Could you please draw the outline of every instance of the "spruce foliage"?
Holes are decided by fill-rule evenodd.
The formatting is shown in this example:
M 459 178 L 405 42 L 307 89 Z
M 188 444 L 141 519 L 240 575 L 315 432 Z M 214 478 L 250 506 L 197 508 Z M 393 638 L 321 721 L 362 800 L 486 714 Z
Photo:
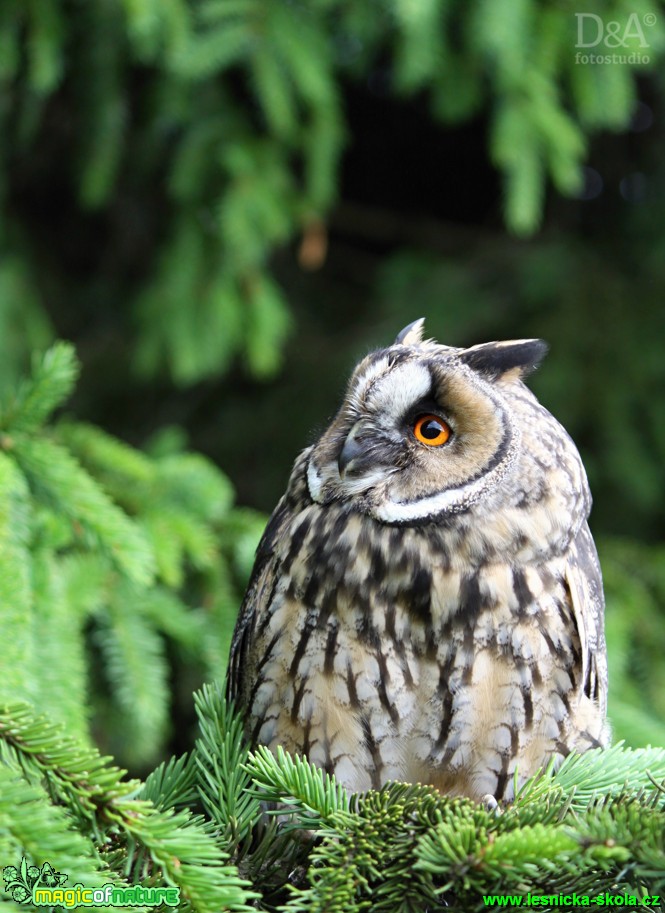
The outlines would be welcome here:
M 2 744 L 0 811 L 2 817 L 0 851 L 3 859 L 13 860 L 27 854 L 31 860 L 47 860 L 55 869 L 67 874 L 70 886 L 80 883 L 93 889 L 111 883 L 178 886 L 181 891 L 181 908 L 216 913 L 221 910 L 248 912 L 253 893 L 226 858 L 204 821 L 186 809 L 177 811 L 172 806 L 174 778 L 182 792 L 181 766 L 176 763 L 144 787 L 137 781 L 125 780 L 124 773 L 92 749 L 64 733 L 64 727 L 53 723 L 24 704 L 13 704 L 0 707 L 0 737 Z M 142 791 L 154 793 L 156 802 L 141 796 Z
M 513 804 L 493 809 L 466 799 L 444 797 L 431 787 L 393 782 L 377 792 L 349 796 L 328 775 L 299 758 L 262 748 L 251 754 L 241 739 L 242 722 L 225 702 L 219 686 L 206 687 L 196 697 L 201 734 L 191 754 L 161 765 L 144 783 L 126 779 L 122 771 L 23 703 L 0 708 L 0 857 L 40 866 L 46 859 L 54 869 L 92 888 L 108 883 L 176 886 L 181 890 L 181 909 L 203 911 L 376 911 L 482 910 L 488 894 L 566 894 L 651 896 L 665 890 L 665 749 L 627 749 L 621 746 L 569 757 L 555 774 L 550 769 L 525 784 Z M 539 905 L 544 909 L 556 909 L 556 899 Z
M 94 427 L 64 419 L 50 423 L 52 413 L 69 396 L 79 368 L 71 345 L 59 343 L 34 360 L 33 374 L 0 402 L 0 484 L 2 488 L 0 578 L 4 673 L 0 685 L 0 700 L 24 699 L 88 745 L 97 717 L 103 713 L 108 747 L 131 763 L 143 764 L 157 757 L 169 734 L 171 691 L 169 680 L 173 666 L 197 670 L 199 681 L 224 672 L 230 634 L 240 595 L 236 581 L 248 573 L 247 560 L 262 528 L 262 518 L 233 507 L 233 493 L 226 477 L 201 456 L 175 451 L 151 455 L 139 452 Z
M 44 347 L 52 332 L 44 303 L 52 314 L 73 297 L 83 309 L 127 300 L 126 327 L 134 327 L 134 364 L 149 377 L 166 369 L 180 385 L 223 372 L 238 352 L 258 377 L 275 372 L 292 319 L 283 294 L 271 271 L 271 254 L 286 243 L 300 238 L 302 263 L 314 266 L 324 256 L 326 220 L 338 194 L 340 158 L 347 137 L 341 96 L 346 84 L 379 80 L 394 98 L 423 97 L 436 121 L 450 125 L 487 115 L 489 153 L 503 179 L 505 221 L 516 234 L 532 234 L 540 221 L 548 184 L 567 195 L 580 189 L 588 139 L 596 130 L 626 128 L 634 111 L 637 78 L 655 71 L 665 42 L 661 5 L 656 0 L 588 2 L 581 11 L 567 4 L 545 4 L 532 0 L 477 0 L 465 4 L 439 0 L 370 4 L 362 0 L 220 0 L 117 3 L 89 0 L 83 5 L 56 0 L 32 4 L 6 0 L 0 11 L 0 131 L 0 378 L 14 375 L 27 347 Z M 90 227 L 104 226 L 105 238 L 114 237 L 116 255 L 73 286 L 69 273 L 52 263 L 45 220 L 34 219 L 30 202 L 52 192 L 67 199 L 67 224 L 84 239 Z M 595 45 L 590 52 L 619 51 L 617 64 L 579 65 L 579 12 L 622 27 L 619 45 Z

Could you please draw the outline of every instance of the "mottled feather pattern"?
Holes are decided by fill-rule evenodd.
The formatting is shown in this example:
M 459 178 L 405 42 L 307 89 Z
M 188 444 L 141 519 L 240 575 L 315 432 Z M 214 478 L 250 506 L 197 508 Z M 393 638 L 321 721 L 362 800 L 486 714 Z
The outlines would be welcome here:
M 428 783 L 451 795 L 512 797 L 515 773 L 519 783 L 549 762 L 608 742 L 602 583 L 594 545 L 587 525 L 590 497 L 582 464 L 572 440 L 520 380 L 545 352 L 531 340 L 458 349 L 421 342 L 417 326 L 391 347 L 368 356 L 356 370 L 339 413 L 321 439 L 298 457 L 287 489 L 266 530 L 233 639 L 228 689 L 243 710 L 250 741 L 303 754 L 354 791 L 376 788 L 391 779 Z M 413 439 L 413 418 L 423 412 L 441 417 L 451 428 L 450 443 L 435 449 Z

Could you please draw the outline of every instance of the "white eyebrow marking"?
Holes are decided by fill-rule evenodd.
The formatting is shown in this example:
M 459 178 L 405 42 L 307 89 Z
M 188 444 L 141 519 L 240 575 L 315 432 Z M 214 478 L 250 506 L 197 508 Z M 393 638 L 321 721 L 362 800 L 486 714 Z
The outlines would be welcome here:
M 432 384 L 431 376 L 427 368 L 420 364 L 414 363 L 406 363 L 399 366 L 372 383 L 373 377 L 368 379 L 363 390 L 358 390 L 357 397 L 365 396 L 364 407 L 368 412 L 387 411 L 394 415 L 401 415 L 422 398 L 430 393 Z

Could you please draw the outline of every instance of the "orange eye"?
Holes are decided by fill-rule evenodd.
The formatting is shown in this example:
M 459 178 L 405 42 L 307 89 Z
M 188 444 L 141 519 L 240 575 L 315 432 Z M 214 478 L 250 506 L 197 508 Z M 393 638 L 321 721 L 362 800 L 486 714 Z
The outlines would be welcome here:
M 431 447 L 437 447 L 446 443 L 451 436 L 451 430 L 447 423 L 435 415 L 431 414 L 425 414 L 418 417 L 415 421 L 413 427 L 413 431 L 414 435 L 418 441 Z

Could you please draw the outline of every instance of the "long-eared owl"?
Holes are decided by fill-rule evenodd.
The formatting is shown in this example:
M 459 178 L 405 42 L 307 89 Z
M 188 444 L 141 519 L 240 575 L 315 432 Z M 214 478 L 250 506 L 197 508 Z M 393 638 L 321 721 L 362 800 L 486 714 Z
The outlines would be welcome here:
M 354 792 L 379 787 L 389 780 L 429 783 L 447 794 L 511 799 L 514 787 L 555 759 L 609 743 L 606 715 L 607 678 L 602 583 L 596 550 L 587 523 L 591 499 L 579 452 L 564 429 L 525 386 L 522 378 L 539 364 L 547 349 L 543 341 L 528 339 L 455 348 L 422 340 L 422 319 L 401 331 L 393 345 L 369 354 L 353 372 L 340 410 L 318 441 L 298 456 L 287 488 L 266 529 L 233 637 L 227 691 L 244 712 L 249 740 L 306 756 Z

